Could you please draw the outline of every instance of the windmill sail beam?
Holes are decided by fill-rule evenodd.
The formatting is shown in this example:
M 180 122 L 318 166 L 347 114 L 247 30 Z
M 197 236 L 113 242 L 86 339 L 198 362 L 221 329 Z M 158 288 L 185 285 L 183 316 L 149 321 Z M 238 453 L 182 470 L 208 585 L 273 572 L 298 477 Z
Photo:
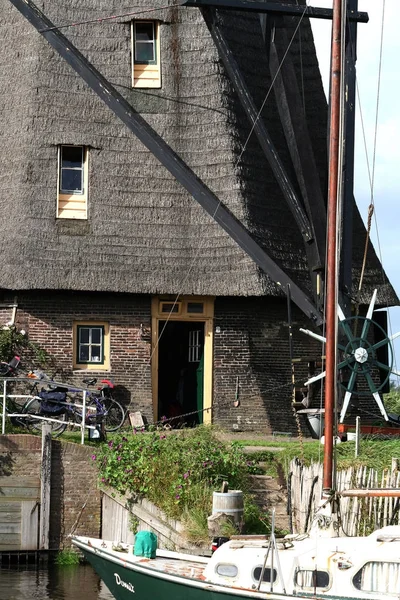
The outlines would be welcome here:
M 190 168 L 135 110 L 104 76 L 93 66 L 38 8 L 31 0 L 9 0 L 12 5 L 22 14 L 113 112 L 193 197 L 228 234 L 277 285 L 285 295 L 289 283 L 293 301 L 303 312 L 319 326 L 323 320 L 321 314 L 307 296 L 286 274 L 255 240 L 243 225 L 220 201 Z
M 237 11 L 245 11 L 261 13 L 267 13 L 301 17 L 303 14 L 308 17 L 332 20 L 333 14 L 333 9 L 320 8 L 284 3 L 263 2 L 250 0 L 186 0 L 179 5 L 184 6 L 201 8 L 207 6 L 212 6 L 216 8 L 229 9 Z M 351 21 L 363 23 L 368 23 L 369 20 L 368 13 L 350 10 L 347 17 Z
M 215 8 L 207 8 L 202 10 L 203 16 L 231 82 L 238 96 L 242 106 L 258 140 L 266 158 L 271 167 L 280 188 L 306 243 L 310 242 L 315 238 L 308 218 L 304 210 L 269 134 L 264 122 L 260 116 L 237 62 L 218 23 L 218 19 Z

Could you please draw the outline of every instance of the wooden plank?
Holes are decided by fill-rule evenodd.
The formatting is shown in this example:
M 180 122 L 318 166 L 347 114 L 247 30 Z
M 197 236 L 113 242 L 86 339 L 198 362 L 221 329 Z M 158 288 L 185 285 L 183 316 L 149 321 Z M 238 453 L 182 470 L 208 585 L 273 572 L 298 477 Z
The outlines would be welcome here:
M 0 477 L 0 489 L 4 487 L 16 487 L 14 488 L 21 487 L 27 488 L 29 487 L 40 488 L 40 477 L 22 477 L 10 476 L 8 477 Z M 1 491 L 0 496 L 1 498 Z
M 4 486 L 1 490 L 0 503 L 5 502 L 10 502 L 10 499 L 17 500 L 40 500 L 40 488 L 35 488 L 13 487 L 5 488 Z
M 21 550 L 38 550 L 39 522 L 39 504 L 35 501 L 22 502 L 21 511 L 21 522 L 20 545 Z
M 21 520 L 21 510 L 17 511 L 19 512 L 13 511 L 15 512 L 4 512 L 0 514 L 0 528 L 1 528 L 3 524 L 7 524 L 11 523 L 20 522 Z
M 3 533 L 5 534 L 0 534 L 0 547 L 3 547 L 4 550 L 10 549 L 11 546 L 16 546 L 18 550 L 19 549 L 20 541 L 20 533 L 15 534 L 9 534 Z
M 20 506 L 20 502 L 3 502 L 1 503 L 0 504 L 0 519 L 2 519 L 4 515 L 4 514 L 13 513 L 20 513 L 21 508 Z
M 21 527 L 21 521 L 19 518 L 18 522 L 6 523 L 0 523 L 0 537 L 4 535 L 5 534 L 13 534 L 20 535 Z

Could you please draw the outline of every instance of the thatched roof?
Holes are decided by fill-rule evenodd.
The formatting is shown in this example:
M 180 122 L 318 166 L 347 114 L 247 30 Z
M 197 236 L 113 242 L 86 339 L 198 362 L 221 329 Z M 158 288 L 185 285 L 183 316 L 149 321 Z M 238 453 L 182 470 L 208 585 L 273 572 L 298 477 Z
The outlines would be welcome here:
M 101 290 L 138 293 L 171 293 L 225 295 L 277 295 L 277 287 L 198 205 L 6 0 L 0 0 L 0 64 L 2 84 L 0 88 L 0 185 L 4 214 L 0 226 L 0 287 L 10 289 L 40 289 Z M 309 293 L 310 287 L 303 241 L 254 135 L 241 155 L 250 126 L 226 76 L 199 9 L 172 7 L 150 14 L 161 22 L 162 89 L 136 90 L 131 89 L 130 19 L 82 25 L 63 31 L 137 109 L 245 225 L 291 277 Z M 224 29 L 258 107 L 262 104 L 271 83 L 258 15 L 223 12 Z M 57 170 L 57 147 L 61 144 L 82 144 L 90 147 L 89 180 L 89 217 L 87 221 L 56 220 Z M 301 27 L 302 70 L 304 81 L 306 115 L 323 188 L 326 189 L 326 105 L 309 22 L 305 19 Z M 136 0 L 134 5 L 116 0 L 74 3 L 45 1 L 40 4 L 45 14 L 57 25 L 166 4 L 164 0 Z M 291 177 L 295 181 L 274 98 L 271 93 L 262 114 Z M 365 289 L 368 297 L 381 265 L 371 249 Z M 358 215 L 355 220 L 355 246 L 362 250 L 365 231 Z M 388 284 L 379 302 L 397 303 L 394 292 Z M 297 39 L 290 50 L 296 65 L 300 64 L 300 45 Z M 285 18 L 288 29 L 293 29 L 293 19 Z

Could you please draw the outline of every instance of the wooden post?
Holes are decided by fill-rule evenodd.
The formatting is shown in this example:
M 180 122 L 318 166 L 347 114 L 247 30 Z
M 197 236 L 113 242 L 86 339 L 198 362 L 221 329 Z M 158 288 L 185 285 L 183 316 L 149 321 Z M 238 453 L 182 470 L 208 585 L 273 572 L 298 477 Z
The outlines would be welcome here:
M 43 420 L 42 427 L 42 451 L 41 474 L 41 508 L 39 532 L 39 550 L 48 550 L 49 548 L 50 511 L 50 499 L 51 477 L 51 445 L 52 441 L 51 434 L 51 424 Z
M 357 457 L 359 456 L 360 436 L 360 418 L 358 415 L 356 418 L 356 431 L 355 450 L 355 457 Z
M 5 426 L 6 406 L 6 395 L 7 381 L 5 378 L 3 381 L 3 394 L 2 413 L 2 433 L 4 436 L 5 432 Z
M 81 444 L 84 445 L 85 441 L 85 435 L 86 415 L 86 402 L 87 392 L 83 390 L 82 414 L 81 433 Z

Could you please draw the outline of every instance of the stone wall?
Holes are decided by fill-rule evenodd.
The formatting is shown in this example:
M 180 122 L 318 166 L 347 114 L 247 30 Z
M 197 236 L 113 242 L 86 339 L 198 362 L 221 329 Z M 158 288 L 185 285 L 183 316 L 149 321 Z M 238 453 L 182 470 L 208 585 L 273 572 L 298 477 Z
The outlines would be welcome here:
M 72 533 L 96 537 L 100 537 L 101 525 L 101 499 L 100 492 L 97 487 L 97 470 L 91 458 L 94 451 L 93 447 L 81 446 L 75 444 L 52 440 L 51 488 L 50 545 L 50 550 L 59 550 L 70 546 L 68 535 Z M 40 476 L 41 454 L 42 437 L 22 434 L 20 435 L 0 435 L 0 475 L 17 477 Z

